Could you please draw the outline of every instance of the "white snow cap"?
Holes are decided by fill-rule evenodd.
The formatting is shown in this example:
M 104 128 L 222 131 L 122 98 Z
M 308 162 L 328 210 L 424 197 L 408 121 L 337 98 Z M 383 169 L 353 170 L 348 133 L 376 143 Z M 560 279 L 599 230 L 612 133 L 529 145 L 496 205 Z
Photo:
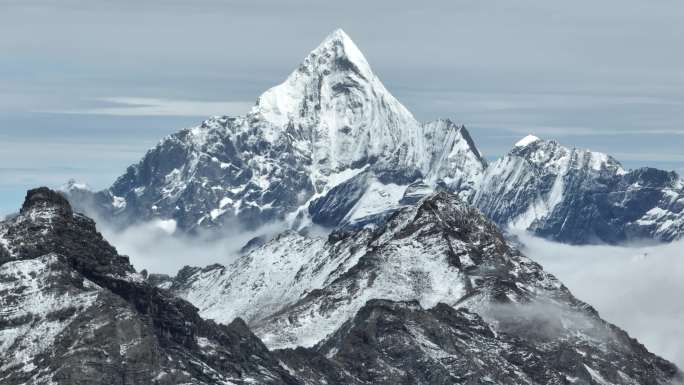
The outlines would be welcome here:
M 367 81 L 371 82 L 376 79 L 370 67 L 364 56 L 356 45 L 342 29 L 336 29 L 319 44 L 288 77 L 283 83 L 268 90 L 259 97 L 251 113 L 262 113 L 266 119 L 278 126 L 284 126 L 291 120 L 298 115 L 302 109 L 302 105 L 314 88 L 318 87 L 318 80 L 323 77 L 329 77 L 335 72 L 339 72 L 334 66 L 335 61 L 343 58 L 353 65 L 358 72 Z
M 368 63 L 365 57 L 358 47 L 347 34 L 340 27 L 330 34 L 320 43 L 318 47 L 311 52 L 309 56 L 320 57 L 326 52 L 336 57 L 344 56 L 358 68 L 364 76 L 371 76 L 372 72 Z M 341 50 L 336 49 L 340 46 Z
M 541 139 L 531 134 L 525 137 L 519 141 L 514 145 L 517 147 L 524 147 L 532 143 L 540 140 Z

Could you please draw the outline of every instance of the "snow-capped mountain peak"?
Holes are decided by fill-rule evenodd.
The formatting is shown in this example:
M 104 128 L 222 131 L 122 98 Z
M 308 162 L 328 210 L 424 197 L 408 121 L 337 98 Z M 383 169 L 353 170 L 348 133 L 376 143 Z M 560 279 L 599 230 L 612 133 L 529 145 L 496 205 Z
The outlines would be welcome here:
M 354 69 L 364 76 L 371 77 L 373 74 L 367 60 L 356 44 L 352 40 L 342 28 L 338 28 L 325 38 L 321 44 L 309 54 L 304 64 L 305 66 L 311 60 L 325 56 L 334 50 L 337 60 L 343 58 L 347 60 L 357 68 Z
M 373 72 L 363 54 L 345 32 L 338 29 L 331 34 L 307 56 L 294 72 L 281 84 L 270 89 L 260 96 L 249 115 L 251 119 L 271 123 L 262 127 L 266 139 L 273 142 L 286 131 L 298 140 L 294 147 L 311 149 L 312 160 L 324 174 L 329 170 L 342 169 L 362 160 L 375 157 L 386 158 L 403 145 L 410 149 L 414 148 L 419 140 L 419 124 L 408 110 L 391 95 Z M 414 162 L 416 153 L 412 152 L 407 157 Z
M 431 187 L 443 185 L 467 198 L 472 195 L 487 165 L 465 128 L 445 119 L 421 124 L 382 84 L 359 49 L 344 31 L 336 30 L 322 41 L 282 83 L 264 92 L 249 113 L 240 117 L 214 117 L 197 126 L 166 137 L 137 164 L 132 166 L 110 189 L 90 198 L 71 188 L 67 193 L 76 200 L 113 214 L 123 223 L 154 218 L 173 219 L 181 230 L 218 226 L 234 218 L 247 227 L 256 227 L 274 219 L 307 224 L 307 217 L 301 218 L 311 203 L 342 183 L 376 181 L 383 202 L 394 208 L 409 184 L 422 181 Z M 349 179 L 365 169 L 371 177 Z M 356 207 L 347 197 L 343 208 Z M 361 183 L 356 190 L 360 192 L 369 186 Z M 361 202 L 379 201 L 366 196 Z M 384 194 L 389 188 L 394 194 Z
M 268 90 L 259 97 L 251 113 L 262 116 L 277 126 L 284 126 L 309 109 L 302 110 L 302 105 L 315 100 L 312 99 L 306 100 L 307 96 L 317 96 L 310 94 L 319 86 L 318 82 L 324 78 L 338 78 L 333 85 L 352 80 L 366 82 L 376 79 L 366 59 L 357 46 L 342 29 L 337 29 L 325 38 L 322 43 L 309 54 L 298 67 L 288 77 L 284 82 Z

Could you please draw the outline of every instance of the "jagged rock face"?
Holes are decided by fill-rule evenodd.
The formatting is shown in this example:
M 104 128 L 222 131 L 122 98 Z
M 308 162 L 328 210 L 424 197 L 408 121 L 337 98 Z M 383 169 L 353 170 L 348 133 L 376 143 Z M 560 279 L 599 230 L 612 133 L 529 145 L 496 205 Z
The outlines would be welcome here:
M 362 307 L 356 315 L 331 336 L 311 350 L 323 357 L 327 357 L 336 371 L 322 365 L 320 372 L 308 376 L 318 378 L 319 383 L 336 381 L 330 376 L 341 372 L 348 376 L 345 383 L 354 384 L 488 384 L 568 384 L 572 383 L 591 384 L 666 384 L 674 372 L 670 364 L 636 346 L 637 359 L 627 353 L 620 364 L 605 361 L 599 357 L 606 354 L 596 345 L 579 341 L 556 341 L 549 344 L 539 343 L 538 339 L 522 338 L 514 334 L 498 332 L 480 316 L 464 309 L 455 309 L 444 304 L 438 304 L 430 309 L 423 309 L 416 301 L 402 302 L 372 300 Z M 288 349 L 280 352 L 280 358 L 293 373 L 311 371 L 306 362 L 316 358 L 310 350 Z M 610 327 L 598 326 L 593 332 L 596 338 L 603 341 L 613 337 Z M 614 337 L 623 337 L 618 331 Z
M 269 221 L 283 219 L 284 214 L 294 210 L 304 203 L 313 192 L 314 188 L 307 171 L 310 161 L 308 155 L 296 150 L 287 136 L 278 137 L 271 142 L 265 140 L 263 131 L 248 125 L 249 118 L 223 118 L 210 119 L 198 127 L 182 131 L 165 139 L 152 149 L 138 165 L 132 167 L 104 194 L 110 196 L 115 208 L 114 212 L 127 223 L 133 220 L 143 220 L 157 217 L 175 220 L 179 227 L 189 231 L 199 226 L 212 226 L 228 222 L 254 227 Z
M 212 227 L 227 223 L 255 227 L 268 221 L 285 219 L 300 213 L 299 223 L 307 220 L 310 200 L 325 196 L 328 191 L 366 169 L 381 186 L 402 187 L 422 178 L 431 186 L 440 181 L 466 197 L 472 195 L 486 164 L 466 130 L 447 120 L 442 120 L 421 124 L 387 91 L 357 47 L 343 31 L 338 30 L 326 38 L 283 83 L 265 92 L 245 117 L 214 117 L 197 126 L 166 137 L 137 164 L 132 166 L 107 190 L 93 194 L 72 186 L 66 189 L 78 210 L 90 209 L 123 225 L 152 218 L 173 219 L 181 230 L 191 231 L 200 227 Z M 314 214 L 315 221 L 325 225 L 336 225 L 334 220 Z
M 96 230 L 93 220 L 73 213 L 67 201 L 55 192 L 42 188 L 30 191 L 18 216 L 0 224 L 0 382 L 7 384 L 176 384 L 258 383 L 293 384 L 299 383 L 284 371 L 262 343 L 249 330 L 241 320 L 236 320 L 225 326 L 202 320 L 192 305 L 146 283 L 141 275 L 137 274 L 126 257 L 118 255 Z
M 535 138 L 521 141 L 509 154 L 489 166 L 473 203 L 491 218 L 504 227 L 510 226 L 519 230 L 529 230 L 547 238 L 572 243 L 618 242 L 641 238 L 670 241 L 679 237 L 684 230 L 684 183 L 676 174 L 653 169 L 640 169 L 628 172 L 614 159 L 604 154 L 562 147 L 556 141 L 545 141 Z
M 495 383 L 601 383 L 628 384 L 665 383 L 679 374 L 675 366 L 653 355 L 624 332 L 600 319 L 595 310 L 573 297 L 564 286 L 535 263 L 509 247 L 493 223 L 449 193 L 439 193 L 422 199 L 417 205 L 400 209 L 381 227 L 333 232 L 326 241 L 289 231 L 248 254 L 231 265 L 183 269 L 171 286 L 171 290 L 198 306 L 202 315 L 223 323 L 240 314 L 270 348 L 288 349 L 279 354 L 291 374 L 307 377 L 311 382 L 348 383 L 475 383 L 487 371 Z M 309 362 L 322 362 L 314 368 L 305 363 Z

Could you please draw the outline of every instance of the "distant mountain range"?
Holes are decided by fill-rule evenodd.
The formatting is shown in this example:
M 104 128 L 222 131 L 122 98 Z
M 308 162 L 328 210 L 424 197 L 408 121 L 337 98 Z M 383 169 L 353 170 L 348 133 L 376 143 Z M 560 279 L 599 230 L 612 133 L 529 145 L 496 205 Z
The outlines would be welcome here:
M 231 223 L 253 228 L 270 221 L 286 220 L 297 228 L 312 222 L 333 227 L 343 223 L 366 222 L 402 206 L 407 191 L 422 194 L 439 190 L 451 191 L 480 208 L 501 226 L 529 230 L 548 238 L 572 243 L 615 242 L 641 238 L 669 241 L 681 236 L 684 229 L 684 181 L 675 173 L 646 168 L 627 172 L 615 159 L 600 153 L 563 147 L 554 141 L 543 141 L 531 136 L 520 141 L 506 156 L 489 166 L 465 128 L 443 119 L 421 125 L 382 85 L 359 50 L 344 32 L 338 29 L 313 51 L 285 82 L 261 94 L 252 110 L 245 117 L 215 117 L 198 126 L 166 137 L 137 164 L 130 167 L 109 189 L 93 194 L 73 185 L 65 188 L 76 207 L 93 210 L 124 225 L 153 218 L 173 219 L 180 230 L 189 231 Z
M 371 69 L 363 54 L 344 32 L 338 29 L 324 40 L 283 83 L 264 92 L 247 115 L 238 117 L 219 116 L 164 138 L 105 191 L 91 192 L 73 184 L 63 188 L 74 207 L 123 226 L 156 218 L 174 222 L 179 231 L 191 232 L 228 225 L 255 228 L 272 221 L 286 221 L 294 230 L 315 223 L 330 227 L 376 222 L 406 204 L 433 191 L 450 191 L 483 211 L 500 226 L 526 230 L 547 238 L 570 243 L 620 242 L 637 239 L 670 241 L 684 234 L 684 182 L 677 174 L 649 168 L 627 171 L 613 157 L 600 153 L 564 147 L 555 142 L 527 136 L 502 158 L 489 166 L 465 128 L 445 119 L 422 124 L 389 93 Z

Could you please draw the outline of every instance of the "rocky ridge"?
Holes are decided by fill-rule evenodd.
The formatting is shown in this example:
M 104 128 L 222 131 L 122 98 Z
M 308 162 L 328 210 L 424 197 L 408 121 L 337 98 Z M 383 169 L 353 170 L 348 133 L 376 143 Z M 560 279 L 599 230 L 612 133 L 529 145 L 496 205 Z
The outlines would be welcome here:
M 620 329 L 603 321 L 594 309 L 575 298 L 555 277 L 508 245 L 494 224 L 451 194 L 444 192 L 425 197 L 416 205 L 397 210 L 385 223 L 375 228 L 345 229 L 334 232 L 326 239 L 308 237 L 289 231 L 244 256 L 232 265 L 183 269 L 167 288 L 198 306 L 202 315 L 224 323 L 238 315 L 245 318 L 252 329 L 270 348 L 285 349 L 281 357 L 288 368 L 326 381 L 344 373 L 363 383 L 474 383 L 486 373 L 494 383 L 602 383 L 623 384 L 666 383 L 677 376 L 677 369 L 654 355 Z M 303 363 L 324 357 L 333 362 L 312 369 Z

